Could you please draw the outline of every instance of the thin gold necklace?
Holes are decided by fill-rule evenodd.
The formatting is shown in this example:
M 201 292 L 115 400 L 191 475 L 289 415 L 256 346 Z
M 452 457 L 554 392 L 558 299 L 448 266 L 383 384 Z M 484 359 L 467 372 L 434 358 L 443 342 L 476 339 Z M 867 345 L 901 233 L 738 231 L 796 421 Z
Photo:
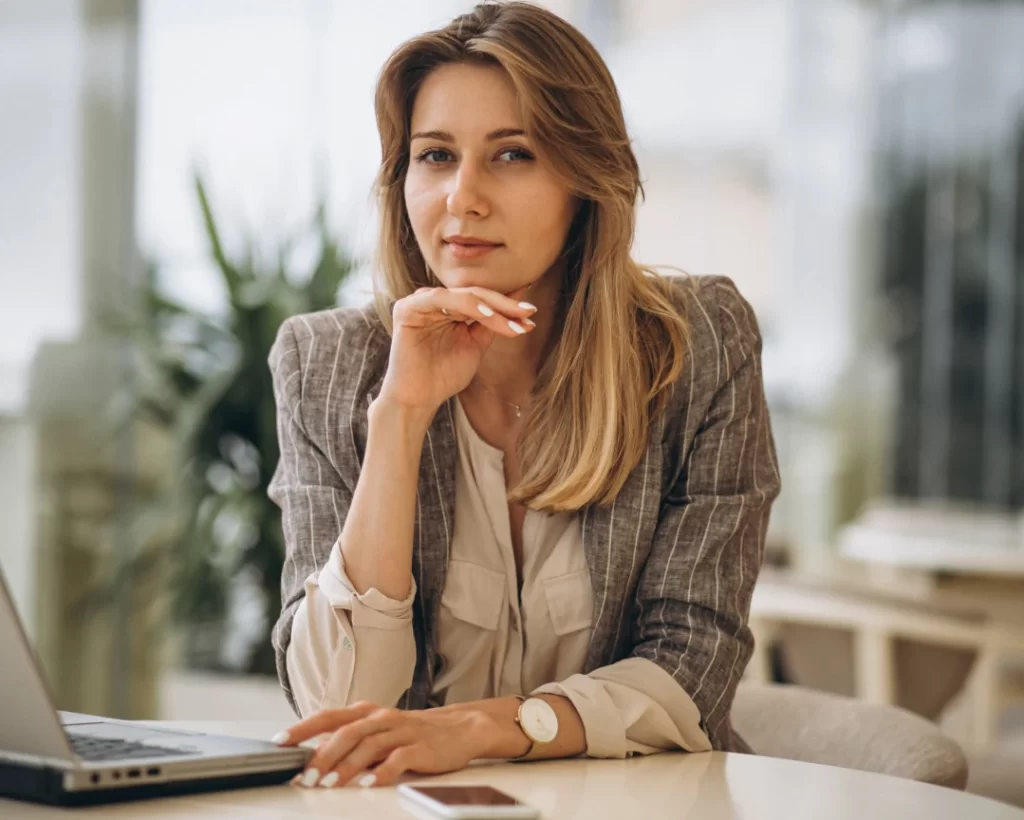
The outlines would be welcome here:
M 521 418 L 521 405 L 516 403 L 505 400 L 500 397 L 486 386 L 484 383 L 474 376 L 474 381 L 484 390 L 500 402 L 515 409 L 516 418 Z

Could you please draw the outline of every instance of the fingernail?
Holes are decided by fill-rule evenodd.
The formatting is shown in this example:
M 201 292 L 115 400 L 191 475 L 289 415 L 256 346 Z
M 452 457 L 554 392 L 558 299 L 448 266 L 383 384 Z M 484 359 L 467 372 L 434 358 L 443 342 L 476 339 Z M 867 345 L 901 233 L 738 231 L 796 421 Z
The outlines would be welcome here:
M 320 780 L 320 772 L 315 768 L 308 768 L 302 776 L 301 785 L 308 788 L 313 787 Z
M 319 786 L 323 788 L 332 788 L 338 782 L 339 776 L 337 772 L 331 771 L 319 781 Z
M 494 315 L 494 310 L 485 304 L 478 304 L 478 309 L 480 313 L 487 317 L 490 317 Z
M 512 330 L 519 334 L 523 334 L 527 331 L 520 325 L 514 321 L 509 320 L 508 324 Z
M 373 786 L 376 782 L 377 778 L 375 774 L 370 773 L 364 775 L 357 780 L 357 785 L 362 788 L 368 788 Z
M 287 731 L 281 731 L 276 734 L 270 739 L 272 743 L 279 744 L 284 744 L 288 742 L 290 736 Z
M 532 329 L 532 327 L 536 327 L 536 323 L 532 320 L 528 318 L 527 318 L 523 320 L 523 324 L 530 326 Z
M 526 302 L 519 302 L 518 305 L 521 308 L 529 310 L 535 311 L 538 309 L 533 304 Z

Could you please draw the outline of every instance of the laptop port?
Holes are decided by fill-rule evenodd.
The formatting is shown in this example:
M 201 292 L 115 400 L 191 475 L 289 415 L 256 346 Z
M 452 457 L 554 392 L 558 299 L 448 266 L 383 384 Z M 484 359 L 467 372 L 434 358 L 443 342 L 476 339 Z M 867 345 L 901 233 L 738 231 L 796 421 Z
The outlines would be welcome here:
M 95 784 L 99 783 L 100 779 L 100 775 L 97 773 L 93 773 L 90 777 L 90 779 L 91 783 Z
M 130 778 L 138 778 L 141 774 L 141 770 L 136 768 L 128 770 L 127 775 Z
M 146 774 L 149 776 L 159 776 L 161 771 L 159 767 L 151 767 L 147 769 Z

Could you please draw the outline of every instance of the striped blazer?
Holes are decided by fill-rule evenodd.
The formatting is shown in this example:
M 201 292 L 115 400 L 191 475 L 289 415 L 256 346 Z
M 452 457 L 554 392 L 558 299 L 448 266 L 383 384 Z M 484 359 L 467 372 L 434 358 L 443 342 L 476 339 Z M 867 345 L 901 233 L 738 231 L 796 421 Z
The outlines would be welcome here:
M 677 304 L 690 326 L 686 364 L 671 390 L 666 412 L 654 423 L 646 451 L 612 504 L 581 509 L 582 538 L 594 594 L 593 628 L 584 673 L 633 655 L 649 659 L 667 670 L 696 703 L 714 749 L 748 751 L 728 719 L 736 686 L 750 657 L 754 642 L 747 623 L 752 590 L 759 572 L 771 504 L 781 487 L 761 376 L 761 338 L 754 312 L 729 279 L 718 277 L 672 277 Z M 295 611 L 304 594 L 304 580 L 324 565 L 341 531 L 353 497 L 367 441 L 367 407 L 379 391 L 389 358 L 390 337 L 371 308 L 341 308 L 289 318 L 282 326 L 270 356 L 276 398 L 281 455 L 268 493 L 281 508 L 287 553 L 282 576 L 282 611 L 272 634 L 280 679 L 292 706 L 285 659 Z M 426 708 L 441 660 L 434 646 L 453 524 L 457 448 L 451 399 L 439 408 L 427 432 L 419 470 L 412 567 L 418 590 L 413 613 L 418 658 L 412 684 L 399 703 L 404 708 Z

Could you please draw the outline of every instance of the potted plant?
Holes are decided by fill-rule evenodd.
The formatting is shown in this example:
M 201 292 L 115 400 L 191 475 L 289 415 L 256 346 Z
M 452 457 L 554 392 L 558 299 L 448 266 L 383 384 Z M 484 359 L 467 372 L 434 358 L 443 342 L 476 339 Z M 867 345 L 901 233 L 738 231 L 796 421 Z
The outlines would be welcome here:
M 194 185 L 210 250 L 225 297 L 225 311 L 210 316 L 176 301 L 161 288 L 156 268 L 150 267 L 141 290 L 139 312 L 123 330 L 132 340 L 133 380 L 118 398 L 118 419 L 155 430 L 167 446 L 166 480 L 135 495 L 130 514 L 135 543 L 143 545 L 118 575 L 158 571 L 167 573 L 166 589 L 183 642 L 186 667 L 272 674 L 275 662 L 268 634 L 280 608 L 280 580 L 285 549 L 278 508 L 267 498 L 267 487 L 279 457 L 272 378 L 266 361 L 281 323 L 293 314 L 335 307 L 340 288 L 354 268 L 352 258 L 328 230 L 322 204 L 307 231 L 278 248 L 270 263 L 261 260 L 250 237 L 236 259 L 226 253 L 203 181 L 196 175 Z M 313 239 L 317 250 L 311 272 L 302 276 L 287 268 L 296 242 Z M 248 600 L 250 614 L 238 629 L 228 619 L 239 596 Z

